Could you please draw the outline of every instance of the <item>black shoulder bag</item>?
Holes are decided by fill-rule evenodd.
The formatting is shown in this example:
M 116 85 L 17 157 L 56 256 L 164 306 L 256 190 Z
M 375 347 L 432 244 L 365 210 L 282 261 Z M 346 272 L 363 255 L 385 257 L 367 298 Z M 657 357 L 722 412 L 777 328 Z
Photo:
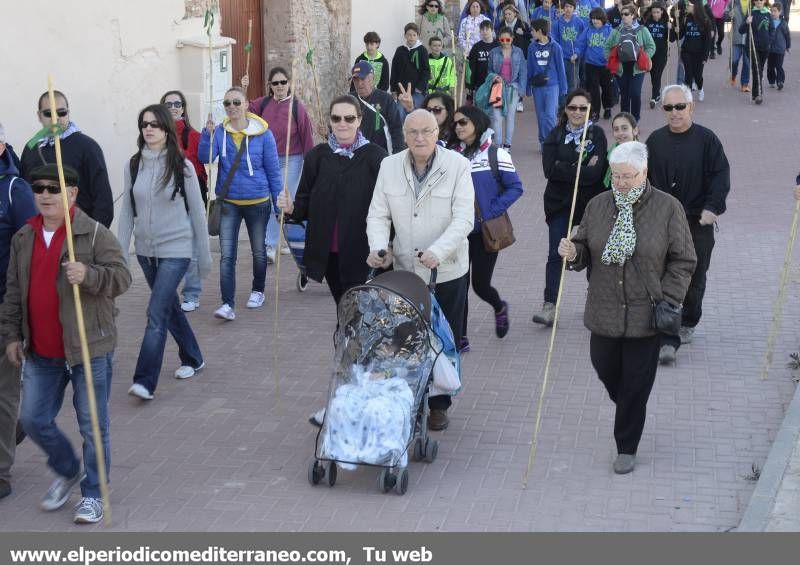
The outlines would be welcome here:
M 220 232 L 221 219 L 222 213 L 222 204 L 227 195 L 235 173 L 241 161 L 246 145 L 246 139 L 242 139 L 238 150 L 224 182 L 222 189 L 217 197 L 213 200 L 209 202 L 208 217 L 208 232 L 210 236 L 218 236 Z
M 665 334 L 675 336 L 679 335 L 680 330 L 682 323 L 682 305 L 675 305 L 664 299 L 656 300 L 651 293 L 639 268 L 635 260 L 630 258 L 640 278 L 651 303 L 652 313 L 650 324 L 651 328 Z

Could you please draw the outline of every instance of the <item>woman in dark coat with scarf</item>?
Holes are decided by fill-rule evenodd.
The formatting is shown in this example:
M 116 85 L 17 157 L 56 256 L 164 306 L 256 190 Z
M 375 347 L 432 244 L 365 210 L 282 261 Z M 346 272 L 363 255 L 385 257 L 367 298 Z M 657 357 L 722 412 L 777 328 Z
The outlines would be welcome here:
M 320 283 L 325 278 L 336 304 L 346 290 L 364 282 L 368 273 L 366 258 L 370 254 L 366 231 L 366 219 L 381 162 L 387 155 L 384 149 L 366 140 L 359 130 L 362 115 L 360 103 L 353 96 L 345 95 L 332 100 L 329 112 L 332 132 L 325 143 L 319 144 L 306 154 L 299 186 L 293 204 L 283 191 L 278 199 L 278 205 L 292 221 L 307 221 L 304 261 L 307 277 Z
M 679 306 L 685 297 L 697 260 L 683 206 L 676 198 L 653 188 L 647 181 L 647 146 L 632 140 L 618 146 L 610 155 L 612 191 L 603 193 L 589 202 L 576 235 L 572 240 L 561 239 L 558 249 L 559 256 L 567 259 L 569 270 L 580 270 L 592 264 L 583 324 L 590 330 L 590 355 L 592 364 L 616 407 L 614 431 L 618 453 L 612 467 L 616 474 L 626 474 L 634 469 L 637 451 L 645 423 L 647 402 L 653 385 L 658 365 L 661 334 L 651 327 L 652 311 L 651 300 L 663 300 Z
M 561 269 L 561 260 L 557 252 L 559 240 L 566 236 L 579 155 L 581 138 L 584 126 L 586 113 L 589 109 L 590 94 L 582 89 L 575 89 L 567 95 L 565 106 L 558 124 L 544 140 L 542 162 L 547 183 L 544 194 L 544 211 L 549 230 L 549 243 L 543 306 L 541 312 L 534 315 L 533 321 L 550 327 L 553 323 Z M 601 127 L 589 121 L 586 142 L 580 174 L 578 194 L 572 226 L 579 226 L 587 201 L 606 189 L 603 182 L 607 164 L 607 142 L 605 134 Z

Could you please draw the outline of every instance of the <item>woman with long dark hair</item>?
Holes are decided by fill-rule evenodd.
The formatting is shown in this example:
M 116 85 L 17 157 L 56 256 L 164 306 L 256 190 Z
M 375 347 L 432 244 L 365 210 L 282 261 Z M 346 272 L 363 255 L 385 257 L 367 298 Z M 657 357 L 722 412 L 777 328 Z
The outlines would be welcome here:
M 178 140 L 186 158 L 190 161 L 195 170 L 204 204 L 207 203 L 207 174 L 205 168 L 198 158 L 198 149 L 200 138 L 200 133 L 190 125 L 186 100 L 184 94 L 177 90 L 170 90 L 161 97 L 160 103 L 166 107 L 174 120 Z M 182 292 L 183 300 L 180 306 L 184 312 L 191 312 L 199 308 L 199 300 L 202 289 L 202 282 L 199 275 L 197 258 L 193 257 L 184 279 Z
M 582 89 L 575 89 L 567 95 L 566 102 L 558 123 L 545 140 L 543 146 L 542 164 L 547 183 L 544 193 L 544 210 L 549 232 L 549 240 L 544 301 L 541 312 L 534 315 L 533 322 L 549 326 L 553 325 L 561 268 L 561 259 L 558 253 L 558 246 L 561 239 L 566 237 L 585 121 L 586 113 L 589 109 L 590 94 Z M 603 129 L 590 120 L 588 124 L 579 181 L 578 192 L 573 221 L 573 227 L 580 224 L 585 206 L 590 199 L 606 189 L 603 183 L 607 162 L 607 141 Z
M 493 144 L 489 118 L 479 107 L 466 105 L 457 110 L 454 117 L 454 129 L 449 146 L 471 161 L 472 167 L 471 175 L 475 192 L 476 212 L 475 227 L 468 237 L 472 287 L 478 296 L 493 307 L 495 318 L 495 329 L 497 337 L 504 338 L 510 327 L 508 303 L 502 299 L 491 283 L 499 252 L 487 250 L 483 242 L 481 222 L 504 215 L 509 208 L 523 193 L 522 183 L 512 162 L 510 154 L 504 149 Z M 469 350 L 467 327 L 467 305 L 465 304 L 460 348 L 462 352 Z
M 432 37 L 439 37 L 442 41 L 444 45 L 444 51 L 449 54 L 451 45 L 451 27 L 448 19 L 444 12 L 444 6 L 442 0 L 424 0 L 419 8 L 416 23 L 419 28 L 419 38 L 424 46 L 428 46 L 429 42 Z
M 180 146 L 173 117 L 163 104 L 146 106 L 139 114 L 138 150 L 126 165 L 124 173 L 124 192 L 118 230 L 118 238 L 126 258 L 133 235 L 137 258 L 151 291 L 147 312 L 147 323 L 129 393 L 144 400 L 152 400 L 159 379 L 168 330 L 176 341 L 181 365 L 174 373 L 177 379 L 189 378 L 204 367 L 204 360 L 197 341 L 179 302 L 177 289 L 187 270 L 193 257 L 197 257 L 199 274 L 202 279 L 210 270 L 211 264 L 204 206 L 194 165 L 185 157 Z
M 447 145 L 453 132 L 453 118 L 455 107 L 454 99 L 446 93 L 437 92 L 428 94 L 423 101 L 422 108 L 433 114 L 437 122 L 439 129 L 439 144 L 445 146 Z

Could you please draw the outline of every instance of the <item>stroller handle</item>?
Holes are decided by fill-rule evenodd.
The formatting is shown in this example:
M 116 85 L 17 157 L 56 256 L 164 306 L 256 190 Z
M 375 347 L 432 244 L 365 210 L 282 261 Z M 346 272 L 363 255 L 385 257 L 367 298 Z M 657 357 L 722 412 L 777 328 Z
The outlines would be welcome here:
M 431 293 L 435 292 L 437 275 L 438 273 L 438 268 L 432 268 L 430 273 L 430 277 L 428 287 Z M 417 255 L 418 258 L 421 258 L 423 254 L 422 252 L 418 252 Z
M 378 269 L 378 268 L 371 267 L 368 272 L 367 279 L 368 280 L 374 279 L 377 273 Z M 381 258 L 385 257 L 387 253 L 387 251 L 382 249 L 378 251 L 378 256 Z

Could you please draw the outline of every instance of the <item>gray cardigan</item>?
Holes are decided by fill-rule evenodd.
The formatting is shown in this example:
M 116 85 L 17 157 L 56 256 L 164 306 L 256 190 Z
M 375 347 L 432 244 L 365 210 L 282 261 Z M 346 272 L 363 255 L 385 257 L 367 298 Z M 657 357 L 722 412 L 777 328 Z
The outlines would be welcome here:
M 125 257 L 129 264 L 128 255 L 131 238 L 133 234 L 136 254 L 147 257 L 170 258 L 197 258 L 201 279 L 211 271 L 211 260 L 205 211 L 195 170 L 190 161 L 185 160 L 185 191 L 189 210 L 188 215 L 183 198 L 179 193 L 172 201 L 174 185 L 172 181 L 163 187 L 161 180 L 166 164 L 166 151 L 155 152 L 146 148 L 142 150 L 142 156 L 133 192 L 135 198 L 137 215 L 134 219 L 130 195 L 131 179 L 128 161 L 124 167 L 124 193 L 118 228 L 118 237 Z

